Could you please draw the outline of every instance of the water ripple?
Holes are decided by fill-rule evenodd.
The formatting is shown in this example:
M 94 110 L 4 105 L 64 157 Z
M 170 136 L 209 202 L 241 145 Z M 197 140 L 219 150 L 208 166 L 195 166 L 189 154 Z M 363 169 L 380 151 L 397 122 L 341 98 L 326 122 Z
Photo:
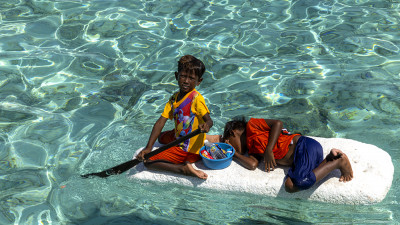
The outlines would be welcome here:
M 251 1 L 222 0 L 208 1 L 105 1 L 101 0 L 81 1 L 28 1 L 10 0 L 0 2 L 0 181 L 2 205 L 0 223 L 95 223 L 100 220 L 112 223 L 128 223 L 133 220 L 151 224 L 156 220 L 161 224 L 179 221 L 186 224 L 209 223 L 335 223 L 339 218 L 348 223 L 395 223 L 399 221 L 397 185 L 399 174 L 395 172 L 394 187 L 384 201 L 376 206 L 333 206 L 294 200 L 262 199 L 256 196 L 241 196 L 212 191 L 206 193 L 174 186 L 149 183 L 136 184 L 121 177 L 104 180 L 83 181 L 75 177 L 85 171 L 100 170 L 130 159 L 135 151 L 144 145 L 155 120 L 159 117 L 168 98 L 178 88 L 174 75 L 177 59 L 184 54 L 192 54 L 204 61 L 207 69 L 199 90 L 205 97 L 215 123 L 211 133 L 219 133 L 227 120 L 238 115 L 284 119 L 286 128 L 309 135 L 330 137 L 335 136 L 350 138 L 377 145 L 389 152 L 395 162 L 399 161 L 397 130 L 393 127 L 400 121 L 399 76 L 399 2 L 367 0 Z M 339 214 L 327 213 L 326 206 Z

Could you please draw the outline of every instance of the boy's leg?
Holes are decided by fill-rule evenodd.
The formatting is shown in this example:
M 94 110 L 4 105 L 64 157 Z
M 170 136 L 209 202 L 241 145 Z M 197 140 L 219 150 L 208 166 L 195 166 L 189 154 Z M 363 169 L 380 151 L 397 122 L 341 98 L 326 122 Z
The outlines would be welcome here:
M 158 142 L 161 144 L 167 144 L 175 140 L 176 140 L 175 135 L 175 131 L 173 130 L 168 130 L 170 131 L 165 131 L 160 134 L 158 138 Z
M 193 176 L 203 179 L 207 179 L 208 175 L 202 171 L 194 169 L 192 165 L 188 162 L 186 162 L 182 164 L 175 164 L 171 162 L 163 160 L 157 160 L 155 161 L 147 161 L 145 164 L 148 169 L 167 171 L 175 173 Z
M 352 180 L 353 176 L 353 173 L 351 165 L 349 160 L 347 156 L 340 150 L 336 149 L 332 149 L 331 151 L 319 166 L 313 170 L 314 173 L 316 177 L 316 181 L 318 182 L 326 176 L 332 171 L 338 168 L 341 172 L 341 176 L 339 180 L 340 181 L 346 182 Z M 333 159 L 339 154 L 341 154 L 340 158 Z M 327 160 L 327 158 L 331 158 L 334 160 Z
M 302 136 L 297 140 L 294 156 L 292 168 L 288 170 L 287 178 L 285 182 L 285 190 L 291 193 L 298 191 L 307 189 L 314 185 L 317 179 L 313 171 L 316 168 L 323 162 L 323 151 L 322 147 L 318 141 L 308 137 Z
M 221 137 L 221 135 L 210 135 L 206 134 L 206 140 L 213 143 L 220 142 L 222 142 Z
M 336 169 L 340 169 L 341 173 L 341 177 L 340 177 L 339 181 L 344 182 L 351 181 L 353 177 L 353 173 L 351 165 L 349 160 L 347 156 L 341 151 L 337 149 L 332 149 L 325 159 L 318 165 L 318 167 L 313 170 L 316 178 L 316 183 L 325 177 L 331 172 Z M 299 191 L 299 190 L 293 183 L 289 176 L 285 182 L 285 190 L 291 193 Z M 335 158 L 338 154 L 342 154 L 340 158 Z
M 192 165 L 187 162 L 195 162 L 199 160 L 200 156 L 196 154 L 188 153 L 184 151 L 178 147 L 172 147 L 152 157 L 145 162 L 145 166 L 150 169 L 168 171 L 182 174 L 195 176 L 202 179 L 207 179 L 207 174 L 200 170 L 194 169 Z
M 290 193 L 293 193 L 299 191 L 299 190 L 293 183 L 293 182 L 290 177 L 287 177 L 285 183 L 285 190 Z

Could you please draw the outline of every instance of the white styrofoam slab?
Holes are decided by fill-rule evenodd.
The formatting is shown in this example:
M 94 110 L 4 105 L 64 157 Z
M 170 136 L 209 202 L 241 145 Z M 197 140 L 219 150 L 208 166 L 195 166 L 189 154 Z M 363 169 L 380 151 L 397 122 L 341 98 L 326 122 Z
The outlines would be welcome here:
M 339 182 L 340 175 L 340 171 L 336 170 L 309 189 L 295 193 L 287 193 L 284 189 L 284 179 L 289 167 L 279 167 L 269 173 L 262 171 L 263 164 L 257 169 L 253 171 L 246 169 L 234 161 L 229 167 L 221 170 L 212 170 L 205 167 L 201 161 L 195 163 L 194 168 L 204 170 L 208 175 L 208 180 L 202 180 L 197 178 L 173 173 L 147 170 L 141 163 L 127 173 L 130 179 L 150 180 L 155 181 L 173 183 L 200 188 L 204 188 L 237 192 L 243 192 L 275 197 L 276 196 L 291 198 L 298 198 L 330 203 L 345 204 L 371 204 L 380 202 L 384 199 L 391 186 L 394 172 L 394 167 L 390 155 L 386 152 L 376 146 L 359 142 L 354 140 L 339 138 L 328 138 L 312 137 L 321 143 L 325 156 L 329 153 L 332 148 L 337 148 L 342 150 L 350 159 L 354 175 L 353 181 L 347 182 Z

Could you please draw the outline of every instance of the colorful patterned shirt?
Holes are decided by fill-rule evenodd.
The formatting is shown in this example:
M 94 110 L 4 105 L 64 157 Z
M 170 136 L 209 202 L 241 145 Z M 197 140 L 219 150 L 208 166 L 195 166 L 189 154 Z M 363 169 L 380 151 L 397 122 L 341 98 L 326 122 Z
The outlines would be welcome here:
M 203 119 L 204 115 L 210 112 L 206 105 L 203 96 L 195 89 L 188 93 L 178 102 L 176 102 L 177 97 L 179 92 L 173 94 L 168 102 L 165 106 L 162 116 L 169 119 L 174 119 L 175 125 L 175 137 L 178 138 L 186 135 L 194 130 L 198 129 L 199 124 L 205 123 Z M 203 132 L 201 134 L 194 137 L 180 144 L 181 149 L 187 152 L 198 154 L 200 149 L 204 145 L 204 141 L 206 136 Z

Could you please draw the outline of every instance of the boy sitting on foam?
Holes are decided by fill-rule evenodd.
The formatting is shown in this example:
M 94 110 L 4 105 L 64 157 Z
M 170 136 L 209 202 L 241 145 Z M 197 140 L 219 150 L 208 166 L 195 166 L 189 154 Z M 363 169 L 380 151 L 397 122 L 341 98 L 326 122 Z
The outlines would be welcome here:
M 177 146 L 172 147 L 144 161 L 144 156 L 152 150 L 153 146 L 157 139 L 163 144 L 167 144 L 197 129 L 207 133 L 213 125 L 209 110 L 202 95 L 195 89 L 202 82 L 205 69 L 203 62 L 191 55 L 184 55 L 178 62 L 178 71 L 174 74 L 179 86 L 179 91 L 172 95 L 164 107 L 164 111 L 154 125 L 146 147 L 138 153 L 137 158 L 143 161 L 146 167 L 150 169 L 168 171 L 197 177 L 203 179 L 207 179 L 208 175 L 200 170 L 194 169 L 191 163 L 193 163 L 201 159 L 199 151 L 203 145 L 206 135 L 202 133 L 184 142 Z M 175 127 L 173 130 L 161 133 L 168 119 L 175 121 Z

